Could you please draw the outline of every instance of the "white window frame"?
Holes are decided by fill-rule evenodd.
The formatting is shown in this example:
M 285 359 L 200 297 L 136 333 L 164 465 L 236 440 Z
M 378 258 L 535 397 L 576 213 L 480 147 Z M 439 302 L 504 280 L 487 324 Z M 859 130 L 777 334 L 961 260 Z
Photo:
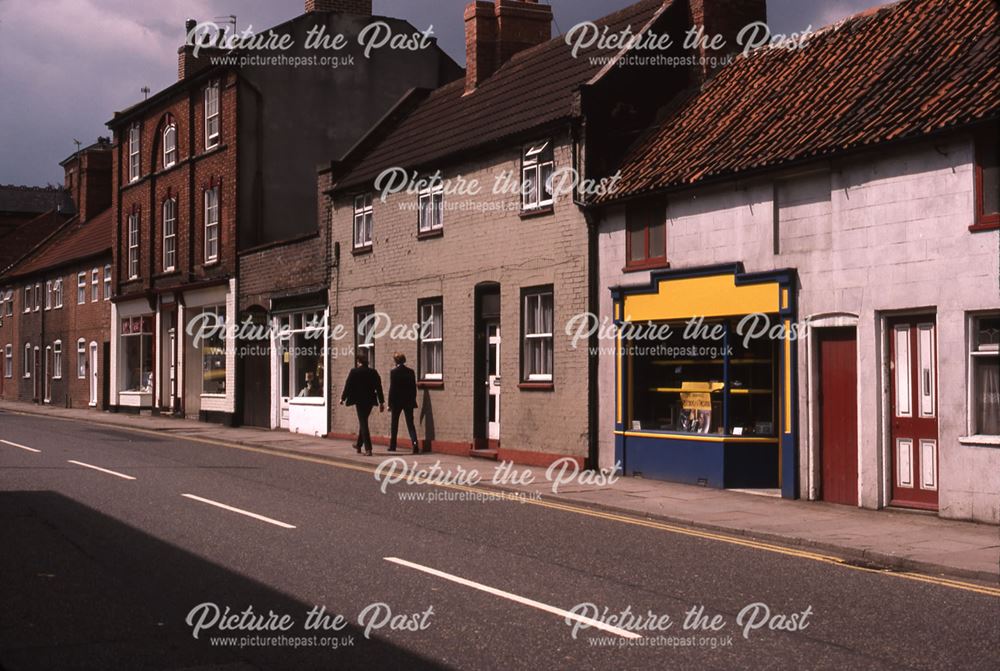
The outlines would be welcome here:
M 362 351 L 368 355 L 369 365 L 371 368 L 375 368 L 375 342 L 374 335 L 372 331 L 375 325 L 375 321 L 373 317 L 376 314 L 374 306 L 365 306 L 364 308 L 355 310 L 355 326 L 356 348 L 360 354 Z M 366 330 L 362 331 L 361 326 L 365 319 L 370 319 L 366 325 Z
M 420 380 L 431 381 L 443 381 L 444 362 L 443 357 L 443 341 L 444 337 L 443 322 L 443 299 L 439 297 L 426 300 L 420 303 L 419 342 L 420 349 L 419 366 Z M 427 346 L 433 347 L 440 351 L 439 358 L 441 365 L 440 371 L 434 372 L 427 372 L 427 358 L 425 350 Z M 440 337 L 433 337 L 430 325 L 426 326 L 429 320 L 433 320 L 436 312 L 440 325 Z
M 136 123 L 129 127 L 128 157 L 129 177 L 129 183 L 140 180 L 140 144 L 141 140 L 140 133 L 140 125 Z
M 60 310 L 63 306 L 63 278 L 57 278 L 53 284 L 53 307 Z
M 34 311 L 40 311 L 42 304 L 42 286 L 40 282 L 35 284 L 34 289 Z
M 163 150 L 163 165 L 164 169 L 174 166 L 177 162 L 178 155 L 177 144 L 177 125 L 173 122 L 169 122 L 163 130 L 162 138 Z
M 91 302 L 98 302 L 100 299 L 100 276 L 98 268 L 93 268 L 91 272 Z
M 442 183 L 438 182 L 430 187 L 421 191 L 418 196 L 418 233 L 429 233 L 443 229 L 443 220 L 444 210 L 443 205 L 444 191 Z
M 53 302 L 53 282 L 50 280 L 46 280 L 45 293 L 44 309 L 47 311 L 51 310 Z
M 552 382 L 554 367 L 554 292 L 550 289 L 541 289 L 524 292 L 524 312 L 522 328 L 523 338 L 523 380 L 527 382 Z M 545 373 L 532 372 L 532 363 L 534 359 L 532 349 L 536 342 L 542 342 L 549 341 L 548 353 L 551 359 L 547 362 L 549 372 Z M 540 324 L 544 314 L 542 298 L 548 296 L 552 312 L 549 332 L 539 331 L 529 333 L 529 315 L 534 313 L 536 327 Z
M 8 289 L 6 293 L 6 316 L 11 317 L 13 316 L 14 308 L 14 289 Z
M 522 155 L 521 175 L 522 199 L 522 210 L 529 211 L 553 206 L 554 199 L 551 193 L 545 194 L 545 184 L 554 172 L 554 155 L 551 139 L 535 144 L 526 146 Z
M 219 260 L 220 250 L 220 190 L 218 185 L 204 191 L 204 258 L 206 264 L 214 263 Z
M 77 286 L 77 304 L 81 305 L 86 303 L 87 280 L 87 276 L 86 272 L 79 272 L 77 276 L 78 283 Z
M 220 139 L 220 89 L 218 81 L 213 81 L 206 88 L 204 94 L 205 147 L 206 151 L 219 145 Z
M 176 270 L 176 242 L 177 232 L 176 199 L 170 198 L 163 202 L 163 272 L 170 272 Z
M 4 350 L 4 377 L 10 380 L 13 376 L 13 349 L 11 344 L 6 344 Z
M 211 329 L 217 325 L 223 327 L 221 336 L 217 336 L 221 339 L 221 357 L 224 362 L 223 373 L 223 388 L 222 392 L 206 391 L 205 368 L 210 357 L 220 357 L 220 352 L 210 352 L 208 339 L 201 342 L 201 363 L 202 373 L 201 396 L 218 397 L 225 397 L 230 387 L 228 379 L 228 372 L 229 362 L 226 352 L 228 344 L 225 332 L 225 325 L 227 317 L 226 304 L 202 307 L 202 313 L 211 313 L 217 316 L 214 321 L 204 321 Z
M 23 379 L 30 379 L 32 376 L 32 349 L 30 343 L 25 343 L 24 348 L 25 354 L 23 364 Z
M 982 432 L 978 422 L 976 407 L 977 382 L 975 377 L 976 373 L 976 362 L 980 360 L 1000 357 L 1000 350 L 994 349 L 990 346 L 980 346 L 978 342 L 980 320 L 985 319 L 1000 317 L 1000 312 L 969 315 L 968 357 L 969 361 L 967 374 L 968 404 L 968 422 L 969 436 L 979 436 L 1000 437 L 993 434 L 987 434 Z
M 62 379 L 62 367 L 63 363 L 62 340 L 56 340 L 52 346 L 52 353 L 53 371 L 52 378 L 60 380 Z
M 353 232 L 353 249 L 367 249 L 372 247 L 373 241 L 373 199 L 371 193 L 355 196 L 354 201 Z
M 110 264 L 106 264 L 104 267 L 103 290 L 104 293 L 103 300 L 108 301 L 111 297 L 111 279 L 112 277 Z
M 26 313 L 31 312 L 32 306 L 32 287 L 30 284 L 24 287 L 23 296 L 23 305 L 24 303 L 23 312 Z
M 87 358 L 86 342 L 83 338 L 77 340 L 77 378 L 82 380 L 87 378 L 87 367 L 88 363 Z
M 128 248 L 128 267 L 129 279 L 132 280 L 139 278 L 139 244 L 140 226 L 138 213 L 129 214 L 127 222 L 128 224 L 127 240 Z

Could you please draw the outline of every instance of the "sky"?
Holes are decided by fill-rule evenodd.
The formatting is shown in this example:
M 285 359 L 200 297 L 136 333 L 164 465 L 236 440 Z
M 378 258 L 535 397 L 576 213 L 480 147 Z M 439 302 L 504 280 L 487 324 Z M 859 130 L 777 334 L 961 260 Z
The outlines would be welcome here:
M 0 183 L 41 185 L 63 181 L 59 162 L 75 152 L 74 139 L 87 145 L 110 133 L 105 124 L 115 112 L 142 99 L 142 86 L 157 91 L 176 81 L 177 49 L 184 40 L 184 19 L 210 20 L 235 14 L 239 31 L 251 25 L 256 33 L 302 13 L 304 0 L 19 0 L 0 0 Z M 374 0 L 374 14 L 405 18 L 421 31 L 432 25 L 441 47 L 458 62 L 464 65 L 464 35 L 463 10 L 467 0 Z M 773 33 L 798 32 L 811 25 L 815 30 L 885 0 L 767 0 L 769 24 Z M 555 16 L 554 34 L 561 34 L 580 21 L 593 20 L 632 3 L 636 0 L 549 0 Z

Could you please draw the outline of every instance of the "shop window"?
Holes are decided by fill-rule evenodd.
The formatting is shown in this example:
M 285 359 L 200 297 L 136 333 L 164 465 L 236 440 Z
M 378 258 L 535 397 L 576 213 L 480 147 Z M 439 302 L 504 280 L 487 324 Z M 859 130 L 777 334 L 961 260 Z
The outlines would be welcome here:
M 524 291 L 523 298 L 522 381 L 531 382 L 552 382 L 554 358 L 553 345 L 553 331 L 554 317 L 553 294 L 551 289 L 533 290 Z
M 282 365 L 282 396 L 297 398 L 323 398 L 325 377 L 324 358 L 324 347 L 326 340 L 325 318 L 323 312 L 316 311 L 293 314 L 282 317 L 283 342 L 281 347 Z
M 355 309 L 355 351 L 359 353 L 366 353 L 368 356 L 369 366 L 375 368 L 376 364 L 375 355 L 375 344 L 374 331 L 376 324 L 375 313 L 373 305 Z
M 1000 227 L 1000 153 L 998 129 L 994 126 L 980 134 L 976 139 L 975 154 L 976 159 L 975 174 L 975 220 L 972 230 L 993 230 Z
M 420 379 L 430 381 L 443 381 L 443 303 L 441 298 L 434 298 L 421 302 L 419 308 L 420 316 L 419 349 L 420 355 L 418 365 Z
M 629 429 L 737 436 L 775 436 L 777 413 L 776 398 L 778 341 L 766 337 L 744 340 L 736 331 L 737 322 L 731 321 L 703 322 L 698 332 L 685 335 L 686 323 L 659 324 L 649 337 L 623 339 L 632 385 L 628 391 L 632 408 Z
M 202 313 L 213 315 L 215 319 L 208 319 L 203 322 L 208 330 L 209 334 L 201 343 L 203 379 L 202 394 L 222 395 L 226 394 L 226 353 L 225 330 L 226 310 L 225 306 L 214 306 L 203 309 Z
M 554 201 L 552 178 L 554 167 L 554 158 L 551 140 L 525 147 L 522 156 L 522 209 L 528 211 L 552 206 Z
M 666 244 L 666 217 L 665 208 L 662 203 L 638 203 L 627 206 L 626 214 L 627 229 L 626 246 L 626 270 L 637 270 L 664 267 L 667 265 Z
M 124 359 L 123 364 L 124 369 L 123 392 L 152 393 L 153 375 L 153 316 L 122 318 L 121 327 L 121 336 Z M 85 374 L 86 368 L 85 351 L 81 356 L 83 341 L 78 344 L 78 357 L 83 356 L 83 365 L 79 368 Z
M 1000 435 L 1000 314 L 976 317 L 972 321 L 972 345 L 970 355 L 972 430 L 973 434 L 996 436 Z
M 373 240 L 373 206 L 371 194 L 357 196 L 354 201 L 353 238 L 353 246 L 355 250 L 363 250 L 371 247 Z

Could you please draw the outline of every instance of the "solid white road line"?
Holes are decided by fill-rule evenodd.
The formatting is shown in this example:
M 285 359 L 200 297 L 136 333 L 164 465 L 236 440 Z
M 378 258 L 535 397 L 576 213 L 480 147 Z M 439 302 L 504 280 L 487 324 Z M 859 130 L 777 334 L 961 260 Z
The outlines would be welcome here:
M 4 440 L 0 440 L 0 443 L 31 452 L 37 453 L 41 453 L 41 450 L 29 447 L 16 443 Z
M 135 477 L 124 474 L 103 468 L 82 462 L 72 460 L 68 460 L 69 463 L 88 468 L 128 480 L 135 480 Z
M 386 561 L 417 570 L 472 588 L 525 605 L 611 633 L 630 639 L 642 638 L 639 634 L 623 629 L 540 602 L 440 571 L 435 569 L 394 557 L 384 557 Z
M 226 510 L 237 513 L 287 529 L 295 529 L 295 526 L 264 516 L 208 499 L 186 493 L 181 496 L 201 502 Z

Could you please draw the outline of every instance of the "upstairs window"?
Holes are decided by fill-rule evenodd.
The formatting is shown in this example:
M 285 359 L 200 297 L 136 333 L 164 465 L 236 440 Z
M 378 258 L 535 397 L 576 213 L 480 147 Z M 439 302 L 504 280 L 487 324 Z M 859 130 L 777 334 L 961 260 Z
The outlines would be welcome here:
M 77 304 L 83 304 L 86 302 L 86 296 L 87 278 L 85 272 L 80 272 L 78 275 L 78 281 Z
M 103 299 L 106 301 L 111 298 L 111 266 L 106 264 L 104 268 L 103 291 Z
M 128 249 L 128 271 L 129 279 L 135 279 L 139 277 L 139 241 L 140 239 L 139 216 L 136 212 L 128 216 L 128 235 L 127 239 Z
M 163 130 L 162 144 L 163 142 L 163 168 L 169 168 L 176 164 L 178 155 L 177 144 L 177 126 L 171 120 Z
M 51 280 L 46 281 L 45 294 L 45 310 L 49 310 L 52 308 L 53 298 L 53 284 Z
M 665 266 L 667 262 L 666 253 L 666 238 L 665 209 L 663 205 L 655 203 L 638 203 L 629 205 L 626 212 L 627 233 L 626 244 L 626 269 L 645 269 Z
M 551 288 L 526 290 L 523 296 L 523 332 L 522 351 L 523 367 L 522 380 L 528 382 L 553 382 L 553 327 L 554 321 L 553 294 Z
M 129 159 L 128 163 L 129 169 L 129 181 L 133 182 L 138 180 L 140 176 L 140 128 L 139 124 L 133 124 L 129 130 L 129 140 L 128 145 Z
M 353 245 L 354 249 L 365 249 L 372 247 L 373 233 L 373 211 L 372 196 L 369 194 L 357 196 L 354 201 L 353 238 Z
M 443 229 L 443 185 L 436 183 L 435 185 L 420 192 L 418 199 L 418 206 L 419 216 L 418 231 L 425 234 Z
M 421 380 L 434 381 L 443 381 L 443 303 L 441 298 L 435 298 L 420 302 L 420 330 L 419 335 L 420 343 L 419 374 Z
M 41 308 L 42 302 L 42 287 L 41 283 L 36 283 L 34 290 L 34 310 L 38 312 Z
M 53 307 L 59 309 L 63 307 L 63 280 L 60 278 L 53 282 Z
M 977 136 L 975 152 L 976 161 L 975 172 L 975 221 L 972 230 L 991 230 L 1000 228 L 1000 153 L 998 131 L 995 126 Z
M 205 146 L 206 150 L 216 147 L 219 143 L 220 139 L 219 87 L 218 81 L 212 83 L 205 89 L 204 96 L 205 136 Z
M 167 272 L 175 270 L 176 266 L 176 200 L 171 198 L 165 201 L 163 207 L 163 270 Z
M 209 263 L 217 261 L 219 257 L 219 187 L 216 186 L 205 191 L 204 215 L 205 227 L 205 262 Z
M 7 291 L 6 296 L 6 316 L 10 317 L 13 316 L 14 302 L 14 292 L 12 289 Z M 61 279 L 60 281 L 60 290 L 61 288 Z
M 100 280 L 99 269 L 95 268 L 91 270 L 91 302 L 97 302 L 100 298 Z
M 554 169 L 554 160 L 551 140 L 529 146 L 524 149 L 522 161 L 522 209 L 527 211 L 552 206 L 554 201 L 551 179 Z
M 32 298 L 32 289 L 30 285 L 25 286 L 23 294 L 23 312 L 27 313 L 31 311 L 33 299 Z

